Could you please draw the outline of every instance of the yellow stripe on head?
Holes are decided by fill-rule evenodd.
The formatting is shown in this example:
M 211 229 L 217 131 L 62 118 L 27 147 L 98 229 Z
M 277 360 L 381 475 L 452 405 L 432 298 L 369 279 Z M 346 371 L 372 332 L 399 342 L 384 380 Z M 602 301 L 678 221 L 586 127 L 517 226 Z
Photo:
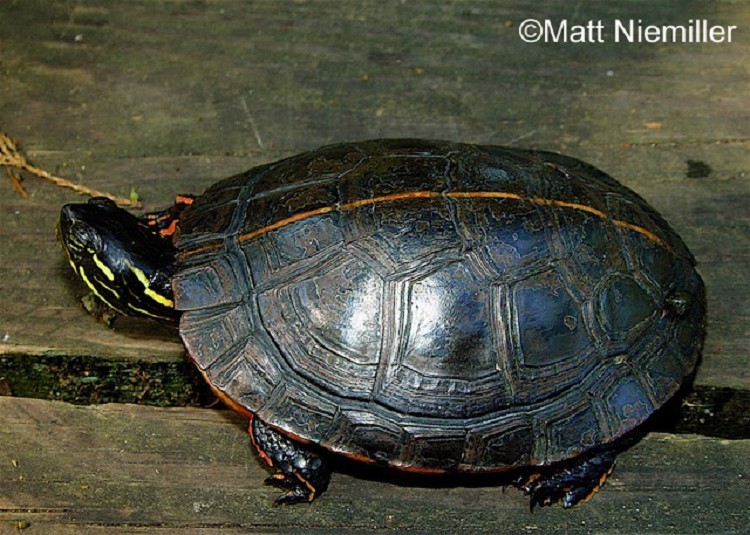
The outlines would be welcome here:
M 173 308 L 175 303 L 172 300 L 167 298 L 150 288 L 150 281 L 144 272 L 140 269 L 132 265 L 129 265 L 129 269 L 133 272 L 138 280 L 144 287 L 144 293 L 149 297 L 158 303 L 166 307 Z
M 93 260 L 95 264 L 99 269 L 106 276 L 109 281 L 114 281 L 115 277 L 111 269 L 102 262 L 96 254 L 93 255 Z
M 139 308 L 130 303 L 127 303 L 128 307 L 136 312 L 137 312 L 144 315 L 155 318 L 161 318 L 161 316 L 152 313 L 144 309 Z
M 150 297 L 157 302 L 165 306 L 165 307 L 174 308 L 174 302 L 151 289 L 147 287 L 145 290 L 145 294 Z
M 79 275 L 80 273 L 81 278 L 87 286 L 91 289 L 95 296 L 103 302 L 112 309 L 117 310 L 117 308 L 107 301 L 100 293 L 95 285 L 89 279 L 86 274 L 83 267 L 81 265 L 78 269 Z

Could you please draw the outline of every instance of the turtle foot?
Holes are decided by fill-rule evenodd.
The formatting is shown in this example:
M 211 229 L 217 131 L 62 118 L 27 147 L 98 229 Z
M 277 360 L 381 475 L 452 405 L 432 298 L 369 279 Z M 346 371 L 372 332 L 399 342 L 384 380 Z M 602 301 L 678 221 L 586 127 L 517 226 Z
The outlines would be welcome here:
M 115 320 L 121 315 L 121 314 L 104 303 L 92 292 L 81 297 L 81 303 L 84 309 L 99 322 L 112 329 Z
M 297 503 L 311 502 L 327 488 L 330 478 L 330 470 L 324 457 L 306 445 L 296 442 L 260 421 L 257 417 L 253 417 L 250 423 L 249 430 L 253 444 L 261 457 L 270 466 L 278 471 L 264 481 L 267 484 L 286 491 L 275 499 L 274 505 L 289 505 Z
M 141 223 L 154 232 L 164 237 L 170 237 L 175 233 L 177 225 L 184 209 L 192 204 L 196 198 L 196 195 L 186 194 L 176 196 L 174 205 L 164 210 L 147 213 L 140 218 Z
M 530 507 L 532 511 L 536 506 L 545 507 L 561 501 L 563 508 L 571 508 L 586 502 L 603 486 L 608 476 L 612 472 L 614 465 L 614 451 L 605 448 L 596 450 L 571 460 L 556 464 L 545 470 L 524 475 L 515 480 L 514 485 L 530 497 Z
M 312 501 L 315 496 L 311 492 L 306 483 L 293 476 L 279 472 L 263 480 L 266 485 L 272 486 L 287 491 L 275 498 L 274 502 L 274 506 L 287 505 Z

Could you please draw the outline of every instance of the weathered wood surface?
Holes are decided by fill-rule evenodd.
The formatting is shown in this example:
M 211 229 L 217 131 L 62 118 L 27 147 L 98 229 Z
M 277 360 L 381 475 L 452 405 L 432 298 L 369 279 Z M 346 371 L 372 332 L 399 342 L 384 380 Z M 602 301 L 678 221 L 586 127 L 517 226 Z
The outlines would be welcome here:
M 74 406 L 58 402 L 0 397 L 0 410 L 5 424 L 0 428 L 0 531 L 19 521 L 30 522 L 28 533 L 59 533 L 147 531 L 155 530 L 189 532 L 222 527 L 238 532 L 291 532 L 294 528 L 318 534 L 344 527 L 346 532 L 399 530 L 412 532 L 569 533 L 747 533 L 750 523 L 750 440 L 729 441 L 689 435 L 652 434 L 619 457 L 617 469 L 605 487 L 586 505 L 567 511 L 559 507 L 529 510 L 528 499 L 511 487 L 504 491 L 490 481 L 484 486 L 431 486 L 428 480 L 377 477 L 373 474 L 334 474 L 329 491 L 311 506 L 270 507 L 277 491 L 260 483 L 268 473 L 250 449 L 244 421 L 227 411 L 155 408 L 131 405 Z
M 595 163 L 645 196 L 674 226 L 696 254 L 708 286 L 710 318 L 704 361 L 697 378 L 698 384 L 750 388 L 746 332 L 750 278 L 748 270 L 748 160 L 747 37 L 740 31 L 734 43 L 722 45 L 524 44 L 517 35 L 517 23 L 528 17 L 575 21 L 641 18 L 652 24 L 681 23 L 686 16 L 684 1 L 638 7 L 633 4 L 580 6 L 572 16 L 566 2 L 536 4 L 517 1 L 501 7 L 489 2 L 420 3 L 254 2 L 251 8 L 241 1 L 191 2 L 42 2 L 8 2 L 0 5 L 0 127 L 19 139 L 34 162 L 91 186 L 126 195 L 134 187 L 152 209 L 166 205 L 174 192 L 199 191 L 217 179 L 261 163 L 330 142 L 384 136 L 418 136 L 561 150 Z M 123 321 L 114 331 L 99 328 L 77 306 L 80 290 L 62 259 L 53 231 L 60 205 L 77 197 L 37 182 L 27 181 L 32 200 L 22 200 L 5 184 L 0 206 L 0 353 L 34 356 L 45 354 L 174 361 L 183 357 L 175 335 Z M 748 11 L 741 2 L 720 2 L 708 8 L 691 2 L 689 17 L 708 17 L 712 23 L 750 26 Z M 689 172 L 688 160 L 708 164 L 709 174 Z
M 637 3 L 571 2 L 349 2 L 260 0 L 82 2 L 39 0 L 0 2 L 0 128 L 19 140 L 33 163 L 93 187 L 127 196 L 134 187 L 152 210 L 165 206 L 177 192 L 199 192 L 216 180 L 251 167 L 327 143 L 377 137 L 414 136 L 557 150 L 587 160 L 639 192 L 666 217 L 695 253 L 709 293 L 709 331 L 696 385 L 750 391 L 747 333 L 750 300 L 749 181 L 750 106 L 748 80 L 750 11 L 742 1 Z M 311 507 L 269 509 L 273 491 L 258 484 L 264 472 L 247 446 L 242 422 L 227 412 L 110 405 L 86 408 L 33 400 L 0 398 L 0 531 L 15 532 L 14 522 L 31 522 L 28 533 L 197 532 L 288 532 L 297 527 L 307 532 L 399 530 L 403 531 L 744 533 L 748 531 L 748 441 L 654 434 L 625 454 L 609 486 L 589 504 L 575 511 L 540 510 L 531 515 L 519 492 L 480 487 L 437 489 L 336 474 L 330 493 Z M 173 333 L 128 320 L 109 330 L 96 323 L 77 306 L 81 293 L 53 237 L 59 207 L 80 198 L 32 179 L 25 182 L 32 199 L 23 201 L 0 176 L 0 393 L 87 401 L 122 399 L 152 403 L 194 402 L 179 342 Z M 723 45 L 523 44 L 517 36 L 518 23 L 528 17 L 584 23 L 589 20 L 640 19 L 649 24 L 681 24 L 699 18 L 740 27 L 733 43 Z

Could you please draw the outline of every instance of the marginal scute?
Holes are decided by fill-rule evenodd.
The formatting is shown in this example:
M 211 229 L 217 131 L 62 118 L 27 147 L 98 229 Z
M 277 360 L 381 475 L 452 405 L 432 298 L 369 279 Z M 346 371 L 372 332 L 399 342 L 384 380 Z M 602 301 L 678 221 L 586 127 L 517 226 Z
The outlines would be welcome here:
M 371 459 L 376 462 L 387 463 L 398 457 L 405 432 L 397 423 L 373 411 L 357 410 L 340 410 L 335 425 L 331 433 L 334 440 L 324 444 L 337 451 L 345 452 Z
M 665 403 L 679 389 L 684 371 L 684 369 L 678 357 L 673 352 L 669 351 L 669 345 L 662 350 L 653 353 L 651 358 L 647 361 L 644 367 L 644 374 L 650 386 L 651 395 L 659 405 Z
M 552 451 L 558 455 L 560 451 L 564 457 L 572 457 L 602 442 L 605 437 L 601 430 L 595 410 L 586 396 L 579 396 L 579 403 L 571 403 L 564 414 L 549 422 L 547 432 Z
M 530 418 L 522 413 L 515 415 L 510 415 L 497 419 L 491 419 L 472 427 L 467 438 L 467 442 L 463 462 L 465 466 L 477 469 L 488 469 L 505 466 L 510 467 L 527 465 L 531 462 L 534 449 L 534 434 Z
M 177 236 L 178 262 L 173 284 L 177 310 L 183 311 L 181 334 L 191 356 L 213 386 L 266 423 L 290 435 L 357 458 L 426 470 L 502 470 L 563 460 L 630 431 L 673 395 L 699 356 L 704 329 L 705 295 L 691 255 L 674 231 L 639 196 L 587 163 L 551 153 L 418 140 L 378 140 L 327 147 L 260 167 L 218 183 L 186 209 Z
M 263 421 L 273 426 L 286 430 L 291 430 L 294 434 L 316 442 L 324 441 L 329 437 L 338 409 L 331 401 L 324 396 L 309 389 L 302 389 L 299 384 L 294 384 L 294 381 L 288 379 L 285 383 L 275 389 L 264 401 L 257 414 Z
M 619 437 L 644 421 L 654 410 L 648 396 L 640 382 L 633 376 L 627 375 L 610 384 L 609 390 L 603 393 L 600 397 L 606 405 L 609 416 L 612 438 Z
M 459 429 L 443 429 L 437 434 L 433 428 L 406 428 L 406 438 L 404 447 L 397 460 L 405 466 L 412 466 L 422 464 L 440 470 L 455 470 L 461 462 L 465 446 L 466 431 Z

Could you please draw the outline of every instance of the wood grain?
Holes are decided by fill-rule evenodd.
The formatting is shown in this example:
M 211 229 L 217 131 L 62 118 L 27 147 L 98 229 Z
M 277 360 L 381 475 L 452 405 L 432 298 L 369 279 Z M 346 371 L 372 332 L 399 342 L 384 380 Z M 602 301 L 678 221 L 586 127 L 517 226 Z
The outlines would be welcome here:
M 617 533 L 651 532 L 668 533 L 743 533 L 750 523 L 750 441 L 710 439 L 692 435 L 651 434 L 618 458 L 618 467 L 607 484 L 588 504 L 568 511 L 558 507 L 528 511 L 528 500 L 512 487 L 504 492 L 495 482 L 466 486 L 467 482 L 435 486 L 434 480 L 374 473 L 335 473 L 329 491 L 310 506 L 272 508 L 271 503 L 276 491 L 260 483 L 267 473 L 251 450 L 243 421 L 228 411 L 153 408 L 131 405 L 74 406 L 58 402 L 0 397 L 3 424 L 0 435 L 0 532 L 20 521 L 31 523 L 27 533 L 168 532 L 172 530 L 189 533 L 222 528 L 235 532 L 285 533 L 295 529 L 313 533 L 366 531 L 466 532 Z
M 423 137 L 561 151 L 595 164 L 642 195 L 663 214 L 696 255 L 708 290 L 709 331 L 695 384 L 723 399 L 746 400 L 750 385 L 747 344 L 750 295 L 749 189 L 750 102 L 747 98 L 750 12 L 743 2 L 582 3 L 509 1 L 346 2 L 257 0 L 168 1 L 40 0 L 0 2 L 0 128 L 19 141 L 32 163 L 95 188 L 126 196 L 135 188 L 150 210 L 168 205 L 176 193 L 199 192 L 214 181 L 250 167 L 328 143 L 378 137 Z M 408 481 L 335 474 L 331 490 L 310 508 L 270 509 L 273 491 L 258 484 L 265 473 L 249 449 L 241 420 L 226 412 L 113 405 L 83 407 L 26 399 L 0 398 L 0 532 L 18 533 L 17 522 L 30 522 L 24 533 L 226 533 L 435 531 L 563 533 L 744 533 L 750 523 L 748 441 L 652 434 L 623 456 L 610 484 L 589 504 L 573 511 L 541 510 L 529 515 L 526 500 L 515 491 L 480 486 L 436 488 Z M 152 403 L 194 403 L 193 376 L 182 366 L 183 350 L 174 333 L 128 320 L 108 330 L 88 317 L 76 302 L 83 292 L 64 261 L 54 231 L 60 206 L 81 198 L 27 177 L 28 202 L 15 194 L 9 181 L 0 183 L 0 393 L 84 401 L 120 399 Z M 526 18 L 572 21 L 643 19 L 646 24 L 680 24 L 692 17 L 740 27 L 736 41 L 725 45 L 523 44 L 517 26 Z M 746 401 L 733 412 L 747 415 Z
M 325 143 L 374 137 L 415 136 L 559 150 L 592 162 L 640 193 L 668 219 L 696 254 L 709 291 L 709 332 L 697 384 L 750 389 L 746 326 L 749 318 L 748 161 L 747 39 L 724 45 L 623 45 L 522 44 L 516 26 L 527 17 L 562 19 L 571 15 L 565 1 L 540 6 L 517 0 L 500 6 L 487 2 L 404 4 L 259 1 L 250 10 L 239 0 L 204 2 L 40 2 L 8 2 L 0 6 L 0 109 L 1 127 L 19 140 L 33 163 L 89 185 L 126 196 L 134 187 L 152 210 L 166 205 L 176 192 L 199 192 L 218 178 Z M 79 198 L 27 179 L 31 200 L 25 201 L 7 189 L 0 206 L 0 354 L 75 355 L 115 361 L 175 362 L 183 357 L 175 335 L 125 320 L 112 331 L 101 328 L 82 312 L 76 301 L 82 292 L 63 260 L 53 234 L 60 205 Z M 582 20 L 641 17 L 654 24 L 678 23 L 685 17 L 685 4 L 676 1 L 643 8 L 628 4 L 580 6 L 575 15 Z M 740 3 L 722 2 L 710 7 L 690 2 L 690 18 L 706 17 L 716 24 L 750 25 L 750 16 Z

